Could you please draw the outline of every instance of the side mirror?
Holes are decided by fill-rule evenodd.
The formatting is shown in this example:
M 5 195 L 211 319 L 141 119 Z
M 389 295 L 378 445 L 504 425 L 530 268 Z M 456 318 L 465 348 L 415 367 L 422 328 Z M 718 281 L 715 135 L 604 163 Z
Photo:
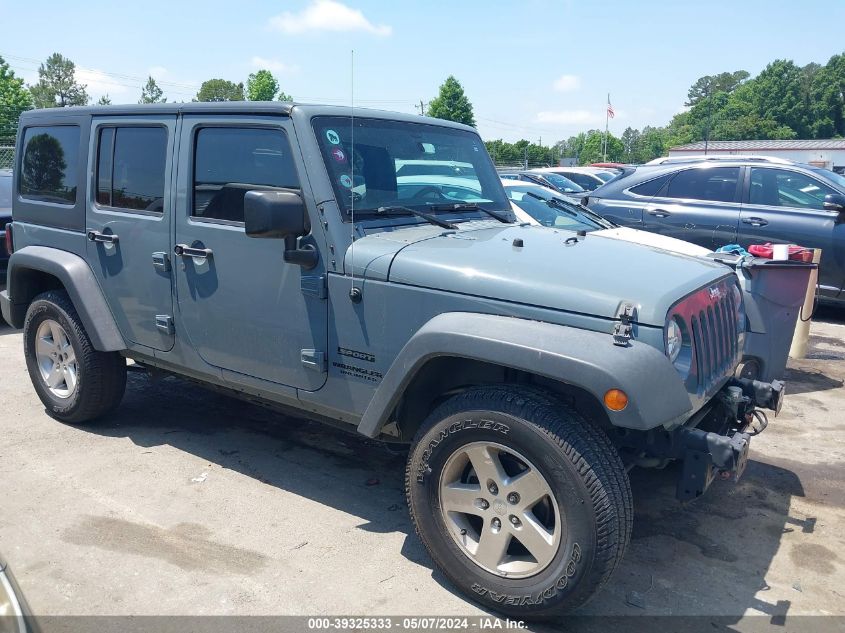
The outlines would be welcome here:
M 835 211 L 841 213 L 845 212 L 845 195 L 835 193 L 833 194 L 827 194 L 824 199 L 823 206 L 825 210 Z
M 300 248 L 298 244 L 298 238 L 310 233 L 310 225 L 306 208 L 299 194 L 292 191 L 251 190 L 244 195 L 244 212 L 245 232 L 248 237 L 272 239 L 284 239 L 285 246 L 284 257 L 285 262 L 297 264 L 305 268 L 313 268 L 318 262 L 319 255 L 313 245 L 306 245 Z

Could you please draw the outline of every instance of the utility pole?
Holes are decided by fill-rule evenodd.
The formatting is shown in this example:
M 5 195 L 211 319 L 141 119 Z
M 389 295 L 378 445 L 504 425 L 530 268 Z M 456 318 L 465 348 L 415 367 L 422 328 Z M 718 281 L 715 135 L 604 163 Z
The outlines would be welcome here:
M 712 80 L 708 82 L 708 99 L 707 120 L 705 132 L 705 136 L 704 155 L 706 156 L 708 152 L 709 139 L 711 122 L 712 96 Z
M 425 105 L 426 105 L 422 99 L 421 99 L 418 106 L 416 104 L 414 107 L 419 109 L 419 111 L 421 116 L 425 116 Z

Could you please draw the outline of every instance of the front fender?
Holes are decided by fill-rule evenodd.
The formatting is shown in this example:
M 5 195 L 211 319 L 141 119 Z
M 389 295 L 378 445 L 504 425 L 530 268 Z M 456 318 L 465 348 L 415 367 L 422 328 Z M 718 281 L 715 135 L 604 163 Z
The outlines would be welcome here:
M 610 388 L 622 389 L 630 400 L 625 409 L 617 412 L 606 410 L 613 426 L 642 430 L 650 429 L 675 421 L 692 411 L 692 404 L 679 376 L 666 356 L 652 346 L 633 340 L 625 347 L 614 345 L 611 335 L 571 327 L 504 316 L 470 313 L 444 313 L 433 318 L 420 328 L 402 349 L 386 374 L 358 425 L 358 432 L 374 438 L 386 422 L 416 373 L 431 359 L 441 356 L 467 358 L 525 371 L 579 387 L 590 393 L 600 402 Z
M 17 329 L 23 326 L 27 309 L 35 296 L 41 292 L 37 273 L 46 273 L 58 279 L 67 292 L 95 349 L 102 351 L 117 351 L 126 349 L 126 345 L 92 271 L 84 259 L 70 252 L 43 246 L 27 246 L 11 254 L 8 266 L 8 285 L 2 299 L 4 317 Z

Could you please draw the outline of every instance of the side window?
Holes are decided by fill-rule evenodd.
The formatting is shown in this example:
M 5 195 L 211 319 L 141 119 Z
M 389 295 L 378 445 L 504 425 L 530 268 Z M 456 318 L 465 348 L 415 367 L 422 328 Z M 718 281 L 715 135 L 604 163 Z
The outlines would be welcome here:
M 803 173 L 780 169 L 755 168 L 751 172 L 751 186 L 749 196 L 749 203 L 771 206 L 780 206 L 806 208 L 822 210 L 825 196 L 837 192 L 825 184 Z
M 167 140 L 167 130 L 162 127 L 116 127 L 118 128 L 100 128 L 97 161 L 97 183 L 96 200 L 98 204 L 115 208 L 162 213 L 164 196 Z
M 247 191 L 259 189 L 291 188 L 298 189 L 299 183 L 286 134 L 280 129 L 208 127 L 197 131 L 195 143 L 192 213 L 193 217 L 236 222 L 244 222 L 243 200 Z
M 664 196 L 674 198 L 709 201 L 732 202 L 736 199 L 737 183 L 740 171 L 740 167 L 705 167 L 684 170 L 678 173 L 669 183 Z
M 80 135 L 80 127 L 67 125 L 65 126 L 46 126 L 30 127 L 25 130 L 23 143 L 24 147 L 20 171 L 19 191 L 22 197 L 32 200 L 70 205 L 75 204 L 77 193 L 77 175 Z
M 631 188 L 630 191 L 637 195 L 648 197 L 653 197 L 660 191 L 669 179 L 672 174 L 668 174 L 652 179 Z

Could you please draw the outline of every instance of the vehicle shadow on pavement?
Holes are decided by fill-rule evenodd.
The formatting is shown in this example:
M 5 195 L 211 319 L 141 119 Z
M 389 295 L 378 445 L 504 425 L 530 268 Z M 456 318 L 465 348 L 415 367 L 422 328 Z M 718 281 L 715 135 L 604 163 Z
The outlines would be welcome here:
M 13 334 L 20 332 L 20 331 L 13 328 L 8 324 L 0 316 L 0 336 L 3 336 Z
M 380 533 L 400 532 L 407 535 L 401 552 L 407 559 L 432 569 L 432 563 L 414 533 L 405 505 L 403 487 L 405 453 L 382 443 L 313 422 L 287 417 L 265 408 L 221 395 L 180 379 L 153 380 L 143 373 L 131 371 L 124 404 L 106 419 L 84 430 L 109 437 L 127 437 L 140 447 L 171 446 L 270 485 L 361 518 L 358 529 Z M 672 615 L 738 616 L 750 608 L 769 615 L 775 623 L 787 614 L 791 603 L 757 597 L 767 589 L 766 573 L 786 531 L 814 532 L 814 518 L 790 515 L 790 498 L 805 495 L 801 480 L 791 469 L 752 460 L 740 483 L 715 482 L 704 498 L 684 506 L 674 499 L 675 470 L 652 471 L 636 470 L 631 473 L 636 518 L 633 536 L 626 556 L 611 581 L 595 599 L 578 612 L 582 615 Z M 452 593 L 456 592 L 438 570 L 432 570 L 432 578 Z M 593 618 L 584 618 L 583 624 L 590 629 Z

